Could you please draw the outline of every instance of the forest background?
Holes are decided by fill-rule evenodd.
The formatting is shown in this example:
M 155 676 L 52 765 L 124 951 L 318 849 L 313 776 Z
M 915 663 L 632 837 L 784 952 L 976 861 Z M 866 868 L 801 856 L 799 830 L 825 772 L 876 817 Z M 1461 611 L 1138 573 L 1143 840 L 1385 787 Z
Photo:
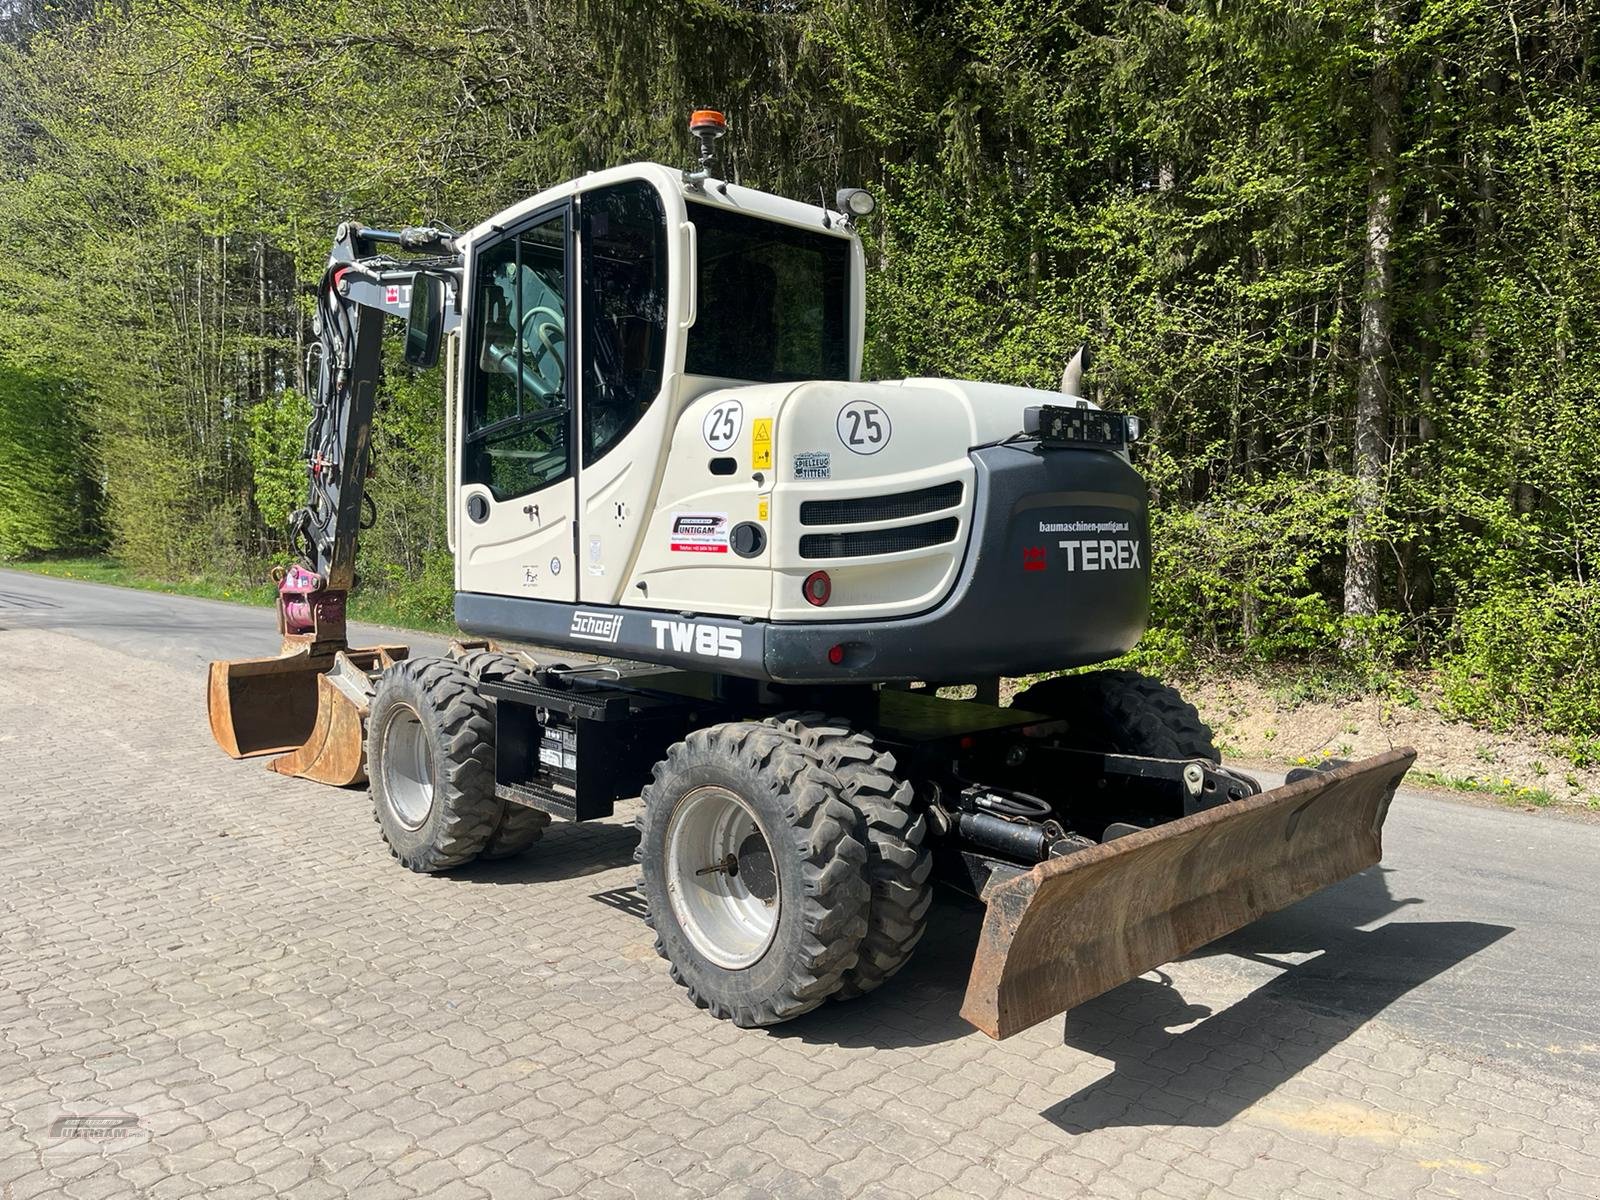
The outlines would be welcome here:
M 766 0 L 296 0 L 292 2 L 0 0 L 0 559 L 105 554 L 137 576 L 248 586 L 285 555 L 284 518 L 299 496 L 312 293 L 338 220 L 465 225 L 577 172 L 639 158 L 684 163 L 691 107 L 725 110 L 729 177 L 803 200 L 865 184 L 881 201 L 866 231 L 869 267 L 868 376 L 946 375 L 1051 387 L 1079 344 L 1094 347 L 1093 397 L 1146 418 L 1138 459 L 1156 503 L 1154 627 L 1137 657 L 1159 671 L 1312 670 L 1370 691 L 1425 675 L 1443 711 L 1490 728 L 1540 728 L 1580 766 L 1600 759 L 1600 129 L 1600 12 L 1575 0 L 1167 0 Z M 439 379 L 407 370 L 393 354 L 386 375 L 375 442 L 377 521 L 362 545 L 363 586 L 407 620 L 448 620 L 451 564 L 444 544 Z

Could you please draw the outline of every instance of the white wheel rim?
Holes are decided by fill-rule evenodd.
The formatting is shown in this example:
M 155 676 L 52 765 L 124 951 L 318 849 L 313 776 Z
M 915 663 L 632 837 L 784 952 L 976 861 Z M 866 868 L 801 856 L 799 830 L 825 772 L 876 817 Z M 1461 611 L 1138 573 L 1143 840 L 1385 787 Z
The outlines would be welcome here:
M 697 951 L 718 966 L 733 970 L 744 969 L 761 960 L 774 939 L 781 910 L 776 859 L 750 808 L 733 791 L 708 785 L 682 796 L 669 818 L 666 834 L 666 886 L 674 916 Z
M 426 731 L 416 711 L 407 705 L 396 705 L 385 726 L 383 741 L 383 780 L 385 797 L 397 820 L 408 830 L 418 829 L 425 822 L 432 807 L 434 797 L 432 759 Z

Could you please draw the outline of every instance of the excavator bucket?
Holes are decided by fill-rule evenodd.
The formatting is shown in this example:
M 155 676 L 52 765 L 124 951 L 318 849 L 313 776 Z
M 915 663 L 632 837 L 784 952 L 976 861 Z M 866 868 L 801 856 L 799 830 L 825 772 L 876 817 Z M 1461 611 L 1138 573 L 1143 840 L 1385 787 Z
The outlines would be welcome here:
M 965 1019 L 995 1039 L 1011 1036 L 1380 861 L 1382 825 L 1399 783 L 1416 757 L 1412 750 L 1399 750 L 1313 774 L 1266 793 L 1210 809 L 1040 864 L 1029 871 L 994 883 L 986 892 L 987 911 L 962 1010 Z
M 208 687 L 208 713 L 213 736 L 221 748 L 235 759 L 279 754 L 269 767 L 276 772 L 340 786 L 365 781 L 363 731 L 375 674 L 408 654 L 404 645 L 318 652 L 304 645 L 277 657 L 211 662 Z

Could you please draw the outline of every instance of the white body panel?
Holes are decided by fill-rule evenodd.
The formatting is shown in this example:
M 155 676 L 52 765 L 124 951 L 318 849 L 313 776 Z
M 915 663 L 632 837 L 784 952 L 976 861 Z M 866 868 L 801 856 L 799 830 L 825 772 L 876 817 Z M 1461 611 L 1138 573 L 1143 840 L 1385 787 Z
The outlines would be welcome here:
M 1023 409 L 1031 405 L 1089 402 L 1031 389 L 964 381 L 917 379 L 884 383 L 826 382 L 734 386 L 709 392 L 685 407 L 673 435 L 666 473 L 623 603 L 792 621 L 888 618 L 927 610 L 940 600 L 956 577 L 968 538 L 974 495 L 970 448 L 1020 432 Z M 802 556 L 801 539 L 809 535 L 896 529 L 951 517 L 958 521 L 954 537 L 937 545 L 842 558 Z M 958 503 L 906 517 L 801 524 L 801 507 L 807 500 L 857 500 L 913 492 L 950 483 L 962 484 Z M 693 516 L 724 516 L 728 530 L 742 521 L 758 521 L 769 535 L 766 550 L 757 557 L 741 558 L 723 543 L 708 549 L 672 537 L 675 521 Z M 711 476 L 706 464 L 720 453 L 705 440 L 704 424 L 713 410 L 733 404 L 740 410 L 740 434 L 728 454 L 736 458 L 736 474 Z M 819 607 L 805 601 L 801 587 L 808 574 L 826 569 L 833 589 L 829 603 Z M 761 421 L 770 422 L 770 467 L 757 471 L 754 433 Z M 876 419 L 882 431 L 876 438 L 867 423 Z M 863 443 L 851 448 L 852 433 Z
M 458 489 L 456 518 L 459 546 L 456 559 L 457 586 L 470 579 L 471 590 L 502 595 L 529 595 L 548 600 L 572 601 L 577 599 L 572 533 L 576 507 L 576 486 L 571 477 L 527 496 L 496 503 L 488 489 L 473 483 Z M 478 495 L 490 506 L 486 520 L 475 523 L 467 514 L 467 505 Z

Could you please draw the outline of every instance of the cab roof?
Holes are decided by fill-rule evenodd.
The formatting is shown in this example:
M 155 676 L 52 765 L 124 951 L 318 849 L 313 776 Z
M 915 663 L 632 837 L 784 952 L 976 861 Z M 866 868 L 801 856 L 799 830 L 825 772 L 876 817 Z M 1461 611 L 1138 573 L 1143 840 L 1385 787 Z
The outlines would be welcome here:
M 456 239 L 463 248 L 475 240 L 507 228 L 524 217 L 583 192 L 621 182 L 642 179 L 652 183 L 667 196 L 679 196 L 684 203 L 704 203 L 727 208 L 847 240 L 854 239 L 854 232 L 845 222 L 844 213 L 711 178 L 695 189 L 684 181 L 682 170 L 657 163 L 639 162 L 592 172 L 543 190 L 487 218 Z

